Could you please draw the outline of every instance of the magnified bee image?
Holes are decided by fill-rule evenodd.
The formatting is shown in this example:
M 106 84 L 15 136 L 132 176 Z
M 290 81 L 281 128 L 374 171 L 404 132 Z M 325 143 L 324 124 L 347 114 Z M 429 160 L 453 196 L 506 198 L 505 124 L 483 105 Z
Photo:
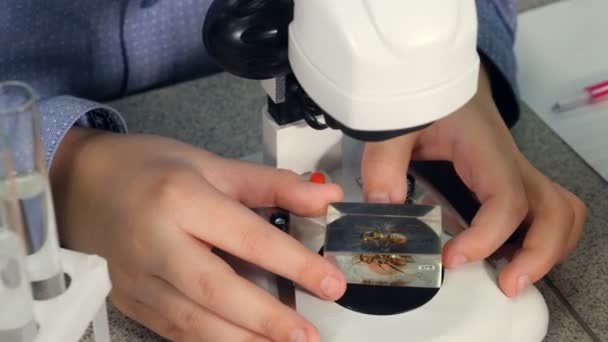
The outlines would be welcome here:
M 402 245 L 408 242 L 407 237 L 403 234 L 395 232 L 390 229 L 377 229 L 379 230 L 367 231 L 361 234 L 361 239 L 364 243 L 368 243 L 372 242 L 381 243 L 387 245 L 391 244 L 396 245 Z
M 372 242 L 376 241 L 385 243 L 389 243 L 399 245 L 405 244 L 407 241 L 407 237 L 400 233 L 393 232 L 371 231 L 367 231 L 362 234 L 362 238 L 363 242 Z
M 414 262 L 413 258 L 409 256 L 393 254 L 361 254 L 353 257 L 353 264 L 364 263 L 373 266 L 377 266 L 383 271 L 389 271 L 393 270 L 401 273 L 405 273 L 400 269 L 410 264 L 408 263 Z

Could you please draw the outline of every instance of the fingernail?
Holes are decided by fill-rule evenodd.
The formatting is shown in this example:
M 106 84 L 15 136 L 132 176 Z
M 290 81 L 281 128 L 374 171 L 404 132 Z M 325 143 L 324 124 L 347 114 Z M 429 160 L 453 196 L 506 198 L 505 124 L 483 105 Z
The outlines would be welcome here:
M 297 330 L 296 330 L 291 333 L 290 341 L 293 342 L 306 342 L 306 335 L 304 331 L 304 330 L 299 329 Z
M 528 276 L 526 275 L 527 276 L 522 276 L 518 278 L 517 285 L 518 289 L 517 291 L 518 295 L 520 293 L 530 285 L 530 280 Z
M 323 279 L 321 286 L 321 289 L 324 296 L 328 298 L 334 298 L 338 296 L 339 296 L 341 288 L 341 284 L 339 280 L 335 277 L 333 276 L 328 276 Z
M 455 255 L 451 260 L 451 266 L 453 267 L 457 267 L 462 265 L 466 263 L 467 261 L 466 257 L 465 257 L 462 255 Z
M 366 197 L 366 202 L 373 203 L 390 203 L 390 198 L 388 193 L 368 193 Z

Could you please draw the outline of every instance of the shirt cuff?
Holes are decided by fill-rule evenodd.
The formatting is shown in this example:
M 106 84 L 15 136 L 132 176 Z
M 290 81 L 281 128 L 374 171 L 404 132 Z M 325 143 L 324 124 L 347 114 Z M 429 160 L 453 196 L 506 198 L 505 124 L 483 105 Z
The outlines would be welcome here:
M 77 126 L 109 131 L 117 133 L 127 133 L 127 127 L 126 123 L 120 114 L 114 109 L 108 106 L 87 100 L 69 96 L 59 96 L 43 100 L 38 104 L 39 108 L 41 125 L 41 137 L 45 151 L 47 168 L 50 169 L 54 157 L 60 144 L 67 133 L 72 127 Z
M 504 18 L 504 14 L 499 11 L 493 1 L 479 0 L 477 4 L 478 16 L 478 51 L 491 83 L 491 90 L 495 103 L 507 126 L 512 127 L 520 117 L 519 93 L 516 76 L 517 70 L 516 59 L 514 51 L 514 30 Z M 516 20 L 515 13 L 511 13 L 512 21 Z

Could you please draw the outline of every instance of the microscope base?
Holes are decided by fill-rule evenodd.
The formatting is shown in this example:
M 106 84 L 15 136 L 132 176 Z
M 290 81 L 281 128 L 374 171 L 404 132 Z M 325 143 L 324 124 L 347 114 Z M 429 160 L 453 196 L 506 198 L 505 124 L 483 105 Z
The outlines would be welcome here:
M 445 270 L 443 285 L 435 297 L 419 308 L 401 314 L 378 316 L 352 311 L 336 303 L 323 301 L 306 291 L 295 287 L 296 310 L 318 328 L 323 342 L 365 342 L 377 340 L 388 342 L 418 341 L 425 342 L 487 342 L 541 342 L 546 335 L 548 326 L 548 308 L 542 295 L 535 287 L 531 287 L 514 299 L 507 298 L 500 290 L 497 284 L 497 271 L 486 261 L 466 265 L 455 270 Z M 291 235 L 316 253 L 323 247 L 325 225 L 323 218 L 304 218 L 291 216 Z M 277 297 L 275 277 L 248 264 L 235 266 L 244 276 Z M 346 201 L 360 201 L 359 186 L 354 178 L 342 176 L 348 174 L 338 169 L 330 175 L 334 182 L 339 183 L 347 193 Z M 254 155 L 245 159 L 252 161 L 261 161 L 261 155 Z M 443 238 L 444 244 L 451 237 L 444 234 Z

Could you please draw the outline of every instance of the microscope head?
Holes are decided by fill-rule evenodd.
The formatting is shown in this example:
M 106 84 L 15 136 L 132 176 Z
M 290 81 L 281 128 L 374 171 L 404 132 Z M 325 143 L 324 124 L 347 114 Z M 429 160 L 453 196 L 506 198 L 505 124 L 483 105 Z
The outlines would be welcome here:
M 289 111 L 297 113 L 302 106 L 303 117 L 315 128 L 341 129 L 346 135 L 362 141 L 376 141 L 388 139 L 425 127 L 455 111 L 471 99 L 477 89 L 479 62 L 477 51 L 477 22 L 475 0 L 220 0 L 215 0 L 206 19 L 203 34 L 208 53 L 226 70 L 241 77 L 263 80 L 286 80 L 282 92 L 294 92 L 292 98 L 299 99 L 299 104 L 287 106 Z M 311 113 L 316 117 L 323 117 L 323 124 L 316 119 L 310 120 Z
M 294 17 L 289 30 L 289 60 L 295 76 L 312 100 L 337 122 L 340 129 L 363 140 L 380 140 L 423 127 L 455 111 L 469 101 L 478 88 L 479 57 L 477 53 L 477 20 L 474 0 L 359 0 L 295 0 Z

